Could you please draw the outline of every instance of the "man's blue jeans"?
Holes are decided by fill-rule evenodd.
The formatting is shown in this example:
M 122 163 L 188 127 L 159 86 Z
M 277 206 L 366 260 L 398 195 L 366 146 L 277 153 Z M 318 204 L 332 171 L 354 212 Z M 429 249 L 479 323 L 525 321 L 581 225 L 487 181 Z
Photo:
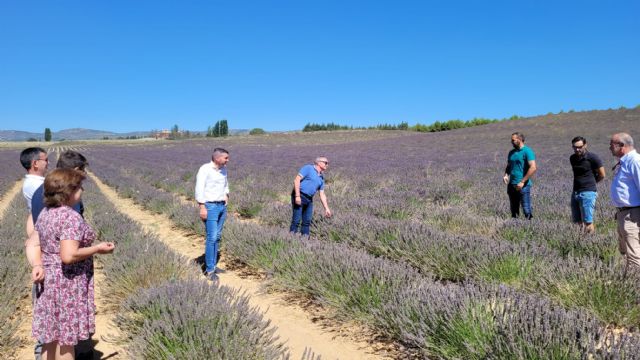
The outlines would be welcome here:
M 207 210 L 207 219 L 205 223 L 206 229 L 205 256 L 206 272 L 211 274 L 215 271 L 217 263 L 217 256 L 219 249 L 221 235 L 226 217 L 227 211 L 226 205 L 222 202 L 207 202 L 205 206 Z
M 523 212 L 526 219 L 531 219 L 532 217 L 531 198 L 530 200 L 531 183 L 526 184 L 520 191 L 518 191 L 515 184 L 509 184 L 507 190 L 509 198 L 510 203 L 510 207 L 512 218 L 518 217 L 520 213 L 520 206 L 522 206 Z
M 312 218 L 313 212 L 313 198 L 301 193 L 301 205 L 295 204 L 295 197 L 296 196 L 292 195 L 292 219 L 290 227 L 290 232 L 295 233 L 298 231 L 298 227 L 301 222 L 301 234 L 309 236 L 310 232 L 310 226 Z

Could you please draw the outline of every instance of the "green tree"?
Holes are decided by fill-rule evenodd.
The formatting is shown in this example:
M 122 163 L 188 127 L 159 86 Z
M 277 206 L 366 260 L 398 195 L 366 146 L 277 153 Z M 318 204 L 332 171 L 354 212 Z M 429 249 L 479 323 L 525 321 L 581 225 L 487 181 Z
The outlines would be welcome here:
M 207 137 L 216 137 L 227 136 L 228 134 L 228 123 L 226 119 L 223 119 L 216 122 L 213 127 L 208 127 L 207 133 Z
M 173 139 L 174 140 L 179 138 L 180 137 L 180 133 L 178 125 L 176 123 L 171 129 L 170 136 L 169 134 L 169 139 Z
M 44 140 L 48 142 L 49 141 L 51 141 L 52 135 L 50 128 L 45 128 L 44 133 Z
M 252 135 L 261 135 L 266 133 L 266 131 L 261 128 L 254 128 L 250 130 L 249 134 Z

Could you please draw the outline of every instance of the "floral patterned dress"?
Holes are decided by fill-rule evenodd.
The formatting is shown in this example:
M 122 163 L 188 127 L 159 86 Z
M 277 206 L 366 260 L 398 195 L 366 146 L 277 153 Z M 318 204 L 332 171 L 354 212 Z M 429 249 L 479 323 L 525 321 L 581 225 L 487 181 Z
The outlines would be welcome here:
M 35 227 L 39 234 L 45 275 L 43 290 L 38 294 L 34 309 L 32 335 L 43 343 L 49 343 L 57 340 L 60 345 L 74 345 L 80 340 L 88 339 L 95 331 L 95 317 L 93 263 L 92 257 L 69 265 L 62 264 L 60 256 L 60 240 L 77 240 L 81 248 L 90 246 L 97 236 L 92 228 L 85 222 L 81 215 L 68 206 L 62 206 L 57 208 L 45 208 L 38 218 Z

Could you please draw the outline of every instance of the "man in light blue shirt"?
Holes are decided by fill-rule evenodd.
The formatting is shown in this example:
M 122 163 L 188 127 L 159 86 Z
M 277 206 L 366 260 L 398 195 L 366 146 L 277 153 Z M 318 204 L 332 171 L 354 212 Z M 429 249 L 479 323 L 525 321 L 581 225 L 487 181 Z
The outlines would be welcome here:
M 610 195 L 612 203 L 617 209 L 616 216 L 619 239 L 619 250 L 626 258 L 626 272 L 630 266 L 640 270 L 640 155 L 636 152 L 632 137 L 626 133 L 618 133 L 611 137 L 609 148 L 613 156 L 619 158 L 619 162 L 615 165 Z
M 296 233 L 299 226 L 302 235 L 309 236 L 310 232 L 310 225 L 313 213 L 313 197 L 317 191 L 320 197 L 321 202 L 325 210 L 325 216 L 329 218 L 332 214 L 328 204 L 326 196 L 324 192 L 324 174 L 329 164 L 327 157 L 318 157 L 313 164 L 306 165 L 301 168 L 294 180 L 294 188 L 291 195 L 292 199 L 292 219 L 289 232 Z

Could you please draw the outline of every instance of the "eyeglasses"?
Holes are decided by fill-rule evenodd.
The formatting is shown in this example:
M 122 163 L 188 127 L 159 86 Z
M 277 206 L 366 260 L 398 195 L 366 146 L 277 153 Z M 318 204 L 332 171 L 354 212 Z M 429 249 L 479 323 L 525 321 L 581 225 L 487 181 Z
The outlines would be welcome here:
M 329 161 L 326 161 L 322 160 L 318 162 L 322 162 L 326 164 L 327 165 L 329 165 Z
M 574 145 L 571 147 L 575 150 L 579 150 L 583 148 L 584 148 L 585 145 L 580 146 L 576 146 Z
M 48 158 L 44 158 L 44 159 L 39 158 L 34 161 L 40 161 L 38 160 L 43 161 L 44 161 L 48 163 L 49 161 L 49 159 Z
M 610 146 L 615 146 L 624 147 L 624 143 L 618 142 L 610 142 Z

